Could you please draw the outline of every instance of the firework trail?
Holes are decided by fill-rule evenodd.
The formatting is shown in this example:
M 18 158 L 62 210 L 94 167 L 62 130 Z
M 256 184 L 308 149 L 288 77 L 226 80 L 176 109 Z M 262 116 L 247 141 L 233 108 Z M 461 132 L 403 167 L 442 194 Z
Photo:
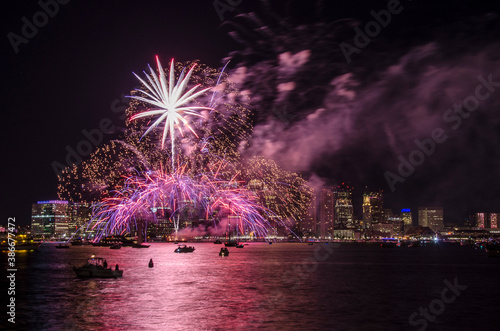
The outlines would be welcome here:
M 160 115 L 155 121 L 146 131 L 143 136 L 146 135 L 164 121 L 164 127 L 161 148 L 164 148 L 166 137 L 170 132 L 172 159 L 172 167 L 175 168 L 174 162 L 175 158 L 175 129 L 178 128 L 182 136 L 183 134 L 182 128 L 179 124 L 184 124 L 196 137 L 197 135 L 186 118 L 189 115 L 200 117 L 204 117 L 197 112 L 200 110 L 210 110 L 213 108 L 201 106 L 188 106 L 187 104 L 210 89 L 207 88 L 197 92 L 199 85 L 195 86 L 188 91 L 184 93 L 190 78 L 193 72 L 194 64 L 185 76 L 184 69 L 175 85 L 175 79 L 174 60 L 171 61 L 169 77 L 169 82 L 168 82 L 158 56 L 156 58 L 159 75 L 150 67 L 150 75 L 144 72 L 148 82 L 147 82 L 134 73 L 138 80 L 146 87 L 148 91 L 136 89 L 147 97 L 137 96 L 127 96 L 146 103 L 156 107 L 134 115 L 130 119 L 131 121 L 140 118 Z
M 100 201 L 95 206 L 92 219 L 89 223 L 98 235 L 96 240 L 110 234 L 132 233 L 150 223 L 169 221 L 175 224 L 181 219 L 188 227 L 189 219 L 219 225 L 231 219 L 231 225 L 236 225 L 240 232 L 265 237 L 270 229 L 288 228 L 285 221 L 298 219 L 301 215 L 301 206 L 307 199 L 307 190 L 296 174 L 281 172 L 275 164 L 267 163 L 261 159 L 242 164 L 237 150 L 249 139 L 252 126 L 249 113 L 239 102 L 238 91 L 228 79 L 226 74 L 203 65 L 171 64 L 169 84 L 158 60 L 159 76 L 151 68 L 151 74 L 141 81 L 145 86 L 138 91 L 149 98 L 134 96 L 127 111 L 130 120 L 123 140 L 115 140 L 100 148 L 78 166 L 65 170 L 59 180 L 59 197 L 74 201 Z M 163 147 L 168 133 L 172 136 L 175 129 L 181 132 L 184 127 L 195 134 L 178 139 L 174 136 L 171 142 L 178 141 L 172 148 L 182 152 L 168 153 Z M 145 133 L 142 129 L 143 125 L 134 119 L 160 115 Z M 201 110 L 197 117 L 185 110 L 187 99 L 195 97 L 198 107 L 191 107 L 193 111 Z M 162 136 L 152 131 L 162 117 L 166 121 Z M 151 104 L 157 107 L 164 101 L 162 108 L 144 111 L 145 104 Z M 168 102 L 179 107 L 169 114 Z M 215 86 L 212 94 L 202 94 L 211 86 Z M 257 169 L 262 166 L 265 170 L 266 178 Z M 297 194 L 301 197 L 296 204 L 293 200 Z M 176 84 L 174 74 L 181 71 Z M 188 74 L 184 74 L 185 67 L 190 67 Z M 158 143 L 158 136 L 162 141 L 161 149 Z M 175 122 L 177 115 L 183 118 Z M 201 86 L 201 91 L 194 93 Z
M 173 172 L 169 173 L 161 171 L 147 171 L 138 176 L 132 176 L 127 179 L 123 188 L 115 192 L 114 196 L 103 200 L 98 206 L 94 218 L 95 222 L 94 229 L 97 233 L 96 240 L 110 234 L 122 234 L 140 227 L 139 222 L 156 222 L 159 217 L 168 217 L 172 222 L 184 209 L 193 209 L 203 212 L 205 219 L 211 221 L 216 225 L 221 222 L 223 218 L 229 216 L 237 221 L 238 228 L 241 233 L 254 233 L 260 237 L 265 237 L 268 233 L 268 229 L 281 224 L 280 217 L 268 208 L 261 205 L 258 195 L 244 186 L 244 182 L 237 180 L 238 174 L 228 175 L 231 171 L 231 165 L 223 160 L 209 166 L 210 170 L 205 173 L 192 177 L 187 174 L 185 166 L 180 166 Z M 278 224 L 271 224 L 271 219 Z

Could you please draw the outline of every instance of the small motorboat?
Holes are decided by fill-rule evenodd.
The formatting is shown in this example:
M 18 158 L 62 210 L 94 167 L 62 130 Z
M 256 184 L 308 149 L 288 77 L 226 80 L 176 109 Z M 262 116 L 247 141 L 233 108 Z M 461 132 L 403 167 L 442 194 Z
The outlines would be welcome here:
M 110 249 L 121 249 L 122 245 L 120 244 L 115 244 L 111 246 L 110 245 Z
M 214 241 L 214 244 L 222 244 L 222 241 L 218 239 Z
M 313 245 L 313 243 L 311 242 L 309 242 L 308 245 Z
M 57 249 L 69 249 L 70 247 L 69 245 L 65 244 L 58 244 L 54 247 Z
M 114 269 L 107 267 L 107 263 L 104 258 L 96 257 L 93 254 L 83 266 L 79 267 L 73 266 L 73 269 L 79 278 L 113 278 L 122 277 L 123 271 L 119 269 L 118 265 L 117 263 Z
M 173 251 L 176 253 L 189 253 L 194 251 L 195 249 L 194 247 L 190 246 L 186 246 L 185 244 L 181 244 Z
M 219 256 L 228 256 L 229 254 L 229 250 L 225 247 L 223 248 L 221 248 L 219 254 Z
M 225 247 L 235 247 L 239 245 L 240 244 L 236 241 L 230 240 L 226 242 L 225 243 Z
M 242 244 L 240 244 L 235 247 L 237 248 L 242 248 L 245 246 Z
M 149 248 L 150 246 L 151 245 L 146 245 L 137 243 L 135 244 L 134 244 L 130 247 L 135 248 Z
M 151 258 L 148 265 L 149 268 L 153 268 L 154 266 L 154 264 L 152 258 Z
M 69 242 L 72 244 L 70 245 L 75 246 L 80 246 L 84 245 L 84 241 L 83 243 L 82 239 L 75 239 Z

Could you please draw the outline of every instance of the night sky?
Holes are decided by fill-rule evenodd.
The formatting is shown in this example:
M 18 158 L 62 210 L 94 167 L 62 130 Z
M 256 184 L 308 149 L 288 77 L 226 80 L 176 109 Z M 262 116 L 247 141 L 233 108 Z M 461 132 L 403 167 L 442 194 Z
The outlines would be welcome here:
M 165 64 L 171 57 L 179 61 L 198 60 L 217 69 L 230 57 L 229 73 L 238 77 L 242 90 L 249 90 L 252 96 L 249 106 L 255 114 L 255 134 L 250 147 L 242 156 L 262 154 L 274 159 L 286 169 L 302 172 L 317 187 L 348 181 L 356 187 L 355 204 L 359 204 L 364 185 L 373 190 L 384 189 L 386 207 L 395 209 L 425 205 L 444 205 L 446 222 L 461 222 L 466 213 L 477 211 L 500 212 L 500 152 L 498 148 L 500 141 L 500 88 L 493 85 L 500 81 L 499 6 L 495 1 L 441 1 L 401 1 L 387 26 L 380 29 L 359 52 L 352 53 L 348 63 L 339 45 L 343 42 L 355 46 L 356 27 L 363 29 L 373 18 L 369 12 L 388 8 L 389 1 L 307 1 L 270 1 L 273 14 L 261 2 L 244 0 L 231 11 L 224 12 L 222 22 L 212 1 L 72 1 L 59 6 L 59 10 L 19 45 L 17 54 L 8 37 L 11 32 L 22 37 L 23 16 L 31 23 L 42 7 L 35 1 L 12 1 L 2 5 L 2 52 L 1 73 L 3 94 L 1 220 L 16 216 L 18 225 L 30 223 L 31 204 L 39 200 L 57 199 L 57 179 L 52 162 L 66 163 L 67 147 L 74 149 L 86 138 L 82 131 L 96 129 L 105 118 L 111 121 L 115 132 L 103 135 L 103 141 L 120 137 L 124 123 L 120 118 L 125 104 L 122 98 L 138 84 L 131 71 L 140 72 L 159 55 Z M 398 175 L 399 156 L 406 158 L 417 148 L 415 140 L 428 140 L 436 129 L 436 140 L 444 139 L 404 181 L 396 183 L 392 192 L 385 175 L 389 171 Z M 460 120 L 453 110 L 454 104 L 473 99 L 478 88 L 484 98 Z M 259 18 L 260 29 L 236 14 L 254 12 Z M 232 31 L 243 37 L 244 44 L 237 43 L 228 35 Z M 493 83 L 486 87 L 482 82 L 490 76 Z

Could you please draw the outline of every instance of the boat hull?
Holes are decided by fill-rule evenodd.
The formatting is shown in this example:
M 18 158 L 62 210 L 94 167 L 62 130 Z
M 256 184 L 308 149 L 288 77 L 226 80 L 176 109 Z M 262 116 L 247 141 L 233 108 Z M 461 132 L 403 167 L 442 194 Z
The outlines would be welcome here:
M 105 269 L 90 268 L 82 267 L 78 268 L 74 267 L 73 269 L 79 278 L 115 278 L 122 277 L 124 271 L 120 270 L 114 270 L 109 268 Z
M 193 247 L 189 246 L 180 246 L 173 251 L 176 253 L 190 253 L 194 251 L 196 249 Z

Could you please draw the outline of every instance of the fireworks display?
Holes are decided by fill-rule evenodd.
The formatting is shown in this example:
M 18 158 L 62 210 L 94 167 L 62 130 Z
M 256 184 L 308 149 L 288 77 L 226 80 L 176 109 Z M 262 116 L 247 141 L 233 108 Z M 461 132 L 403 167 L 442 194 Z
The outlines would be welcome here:
M 302 216 L 309 204 L 311 193 L 304 180 L 296 174 L 282 170 L 273 162 L 262 157 L 240 161 L 239 150 L 244 149 L 252 130 L 250 113 L 236 100 L 242 99 L 225 74 L 202 65 L 188 64 L 170 64 L 169 81 L 157 57 L 158 74 L 152 70 L 143 80 L 136 75 L 144 87 L 132 93 L 130 107 L 126 110 L 129 117 L 124 139 L 112 141 L 100 148 L 79 165 L 65 169 L 59 178 L 59 197 L 73 201 L 95 201 L 93 218 L 90 223 L 98 240 L 107 235 L 140 232 L 151 224 L 168 221 L 178 230 L 180 220 L 186 228 L 209 224 L 214 227 L 230 225 L 230 230 L 242 235 L 264 237 L 281 229 L 290 228 Z M 164 148 L 168 137 L 171 145 L 171 153 Z M 163 130 L 155 130 L 164 121 Z M 185 67 L 191 67 L 186 75 Z M 176 82 L 176 72 L 180 72 Z
M 198 113 L 201 109 L 210 110 L 210 107 L 200 106 L 187 106 L 187 104 L 199 96 L 206 92 L 209 88 L 196 92 L 199 86 L 198 84 L 184 94 L 188 82 L 192 74 L 194 66 L 194 64 L 185 76 L 184 69 L 175 85 L 174 61 L 171 62 L 169 78 L 169 82 L 167 82 L 165 73 L 157 56 L 158 76 L 150 66 L 150 76 L 145 73 L 147 79 L 149 84 L 134 73 L 134 74 L 147 89 L 149 91 L 137 90 L 149 98 L 135 95 L 130 97 L 156 107 L 140 113 L 133 115 L 130 120 L 134 120 L 140 118 L 154 116 L 159 116 L 149 127 L 144 134 L 145 135 L 155 128 L 164 121 L 164 126 L 161 147 L 163 150 L 168 133 L 170 133 L 172 156 L 172 165 L 174 168 L 175 152 L 175 131 L 176 127 L 183 135 L 182 124 L 194 134 L 197 136 L 186 117 L 190 116 L 204 117 Z
M 152 171 L 145 172 L 138 176 L 132 176 L 127 179 L 123 188 L 115 192 L 114 196 L 103 200 L 98 206 L 96 216 L 97 222 L 94 226 L 98 234 L 98 238 L 109 233 L 122 234 L 145 225 L 139 223 L 156 222 L 160 219 L 169 219 L 173 221 L 177 217 L 188 214 L 194 220 L 204 219 L 213 222 L 215 226 L 229 216 L 241 234 L 252 233 L 260 237 L 266 235 L 268 229 L 274 226 L 269 220 L 277 216 L 272 210 L 261 205 L 257 193 L 248 189 L 235 177 L 224 179 L 228 172 L 232 172 L 228 163 L 222 160 L 212 165 L 210 171 L 194 176 L 187 175 L 185 166 L 178 167 L 174 172 Z

